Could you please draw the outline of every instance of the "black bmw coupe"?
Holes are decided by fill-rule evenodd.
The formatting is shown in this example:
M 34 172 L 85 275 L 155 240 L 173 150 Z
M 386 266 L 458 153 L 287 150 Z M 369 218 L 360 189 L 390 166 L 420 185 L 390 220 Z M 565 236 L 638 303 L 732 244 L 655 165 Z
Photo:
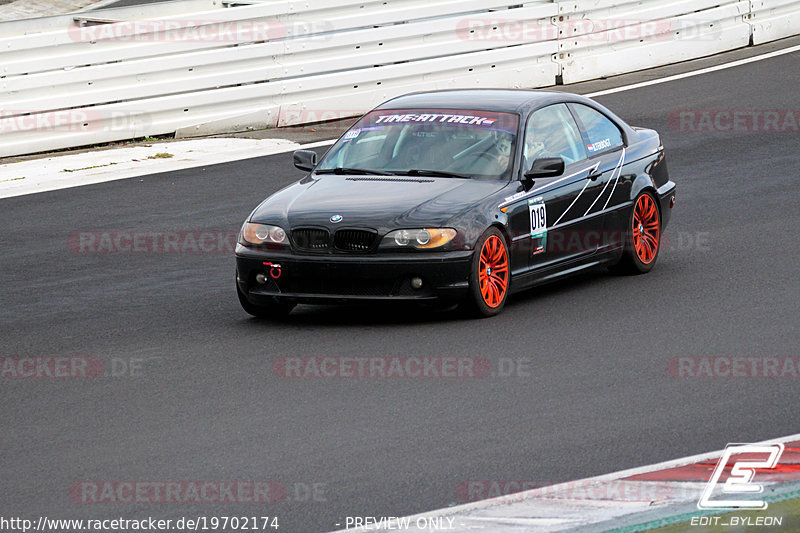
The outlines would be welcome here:
M 493 316 L 502 310 L 510 293 L 594 267 L 609 266 L 625 272 L 645 273 L 654 266 L 675 199 L 676 184 L 670 181 L 660 136 L 651 129 L 633 128 L 597 102 L 578 95 L 544 91 L 475 89 L 414 93 L 389 100 L 363 116 L 318 160 L 315 151 L 295 151 L 294 166 L 308 173 L 303 179 L 271 195 L 251 213 L 241 230 L 236 249 L 236 286 L 244 311 L 263 318 L 285 315 L 297 304 L 365 300 L 464 303 L 478 316 Z

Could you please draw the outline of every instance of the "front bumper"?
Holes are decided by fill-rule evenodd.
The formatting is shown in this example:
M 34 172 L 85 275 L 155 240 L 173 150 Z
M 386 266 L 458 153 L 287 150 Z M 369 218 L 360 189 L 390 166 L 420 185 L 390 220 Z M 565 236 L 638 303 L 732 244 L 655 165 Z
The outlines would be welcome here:
M 256 305 L 282 299 L 305 303 L 376 300 L 381 301 L 409 301 L 458 300 L 467 294 L 473 250 L 455 252 L 354 255 L 339 254 L 305 255 L 251 249 L 236 245 L 237 281 L 239 289 L 249 302 Z M 422 279 L 422 287 L 415 289 L 410 281 L 416 277 Z

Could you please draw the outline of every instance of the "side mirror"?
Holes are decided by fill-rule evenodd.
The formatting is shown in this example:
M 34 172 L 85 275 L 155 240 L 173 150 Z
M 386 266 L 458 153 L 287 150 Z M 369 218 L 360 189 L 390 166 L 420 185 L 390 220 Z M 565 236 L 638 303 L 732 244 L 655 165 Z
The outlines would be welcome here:
M 309 150 L 298 150 L 293 153 L 293 162 L 295 167 L 304 171 L 311 171 L 317 165 L 317 153 Z
M 531 179 L 542 178 L 558 176 L 564 173 L 565 165 L 563 158 L 557 157 L 552 158 L 540 158 L 535 160 L 529 170 L 525 172 L 525 179 Z

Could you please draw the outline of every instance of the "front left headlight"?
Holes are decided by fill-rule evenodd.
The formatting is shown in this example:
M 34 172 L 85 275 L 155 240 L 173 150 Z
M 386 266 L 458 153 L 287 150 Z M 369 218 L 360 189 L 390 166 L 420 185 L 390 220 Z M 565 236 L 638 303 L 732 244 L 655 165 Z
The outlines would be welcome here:
M 244 246 L 265 245 L 269 245 L 284 246 L 288 245 L 288 238 L 285 231 L 280 227 L 271 225 L 245 222 L 241 229 L 238 239 L 238 243 Z
M 385 236 L 381 244 L 381 248 L 398 249 L 406 248 L 423 249 L 435 249 L 440 248 L 448 244 L 456 237 L 457 233 L 455 229 L 449 228 L 419 228 L 415 229 L 404 229 L 392 231 Z

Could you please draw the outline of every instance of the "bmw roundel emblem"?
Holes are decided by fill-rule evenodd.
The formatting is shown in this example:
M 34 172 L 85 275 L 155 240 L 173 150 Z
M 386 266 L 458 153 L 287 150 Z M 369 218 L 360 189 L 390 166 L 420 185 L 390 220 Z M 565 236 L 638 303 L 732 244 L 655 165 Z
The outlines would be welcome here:
M 342 221 L 343 220 L 343 216 L 338 214 L 330 217 L 330 221 L 333 223 L 338 223 Z

